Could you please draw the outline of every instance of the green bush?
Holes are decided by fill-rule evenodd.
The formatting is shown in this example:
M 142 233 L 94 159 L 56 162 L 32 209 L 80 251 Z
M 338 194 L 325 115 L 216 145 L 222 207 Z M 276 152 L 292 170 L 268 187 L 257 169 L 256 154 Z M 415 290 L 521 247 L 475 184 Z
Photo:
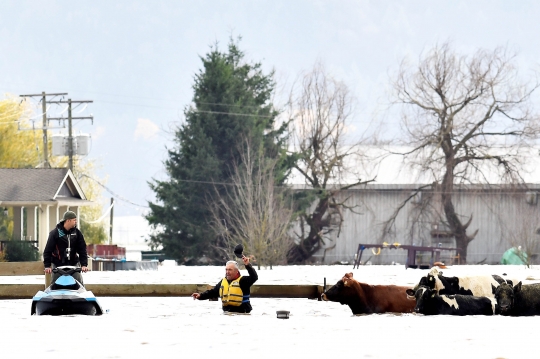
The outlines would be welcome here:
M 16 262 L 37 261 L 39 258 L 39 253 L 36 247 L 31 243 L 23 241 L 17 240 L 11 240 L 4 243 L 4 254 L 8 262 Z

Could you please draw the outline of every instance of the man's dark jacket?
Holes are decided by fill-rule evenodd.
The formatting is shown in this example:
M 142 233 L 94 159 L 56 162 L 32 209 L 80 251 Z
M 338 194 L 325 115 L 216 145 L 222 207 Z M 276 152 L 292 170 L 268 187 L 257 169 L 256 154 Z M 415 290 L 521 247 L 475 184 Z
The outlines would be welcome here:
M 88 262 L 87 249 L 83 234 L 75 227 L 68 231 L 64 227 L 64 221 L 61 221 L 50 233 L 43 254 L 45 268 L 51 267 L 51 262 L 57 266 L 69 265 L 75 266 L 80 262 L 81 266 L 87 266 Z M 66 255 L 66 249 L 68 246 L 68 241 L 71 249 L 69 259 Z
M 248 276 L 242 276 L 239 282 L 243 295 L 250 295 L 250 288 L 258 279 L 257 273 L 250 263 L 246 267 L 249 274 Z M 199 300 L 219 298 L 220 294 L 220 289 L 222 281 L 220 280 L 218 284 L 213 288 L 206 291 L 200 294 Z M 246 302 L 248 303 L 243 303 L 239 306 L 223 306 L 223 311 L 242 313 L 250 313 L 252 309 L 250 302 Z M 228 280 L 229 283 L 232 282 Z

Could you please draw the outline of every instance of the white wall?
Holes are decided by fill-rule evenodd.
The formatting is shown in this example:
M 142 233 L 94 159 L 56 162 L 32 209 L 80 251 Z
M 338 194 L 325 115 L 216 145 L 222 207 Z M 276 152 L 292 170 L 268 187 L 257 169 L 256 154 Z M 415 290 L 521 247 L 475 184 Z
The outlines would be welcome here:
M 151 229 L 146 219 L 141 216 L 115 216 L 113 220 L 113 239 L 111 243 L 126 248 L 126 260 L 141 261 L 141 251 L 146 251 L 151 250 L 145 240 L 149 236 Z

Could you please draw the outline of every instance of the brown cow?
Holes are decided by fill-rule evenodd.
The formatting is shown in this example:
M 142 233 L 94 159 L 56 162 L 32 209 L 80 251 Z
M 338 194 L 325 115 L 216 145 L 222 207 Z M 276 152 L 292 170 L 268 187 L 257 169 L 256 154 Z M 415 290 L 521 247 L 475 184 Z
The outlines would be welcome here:
M 322 294 L 322 299 L 326 301 L 333 301 L 348 305 L 354 314 L 366 314 L 391 312 L 400 313 L 413 313 L 416 303 L 408 299 L 406 291 L 410 287 L 390 285 L 370 285 L 356 281 L 353 277 L 353 273 L 347 273 L 340 281 Z

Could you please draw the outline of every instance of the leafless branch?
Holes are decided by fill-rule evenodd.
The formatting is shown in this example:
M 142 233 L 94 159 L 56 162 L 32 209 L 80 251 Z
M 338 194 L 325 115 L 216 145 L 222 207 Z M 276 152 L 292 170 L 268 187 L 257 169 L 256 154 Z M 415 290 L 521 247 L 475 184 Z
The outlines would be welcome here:
M 449 42 L 436 46 L 421 56 L 417 65 L 412 67 L 404 60 L 393 82 L 395 93 L 394 103 L 401 108 L 403 116 L 403 132 L 408 136 L 400 142 L 408 148 L 403 154 L 409 164 L 423 171 L 429 170 L 434 176 L 433 180 L 441 185 L 442 206 L 458 246 L 462 248 L 462 254 L 466 259 L 466 249 L 469 242 L 473 240 L 476 232 L 468 235 L 467 230 L 470 222 L 463 224 L 455 211 L 452 199 L 453 186 L 457 181 L 490 183 L 494 180 L 493 173 L 499 174 L 499 178 L 520 181 L 523 166 L 527 161 L 525 148 L 529 148 L 540 136 L 540 119 L 531 106 L 531 95 L 539 86 L 538 81 L 530 83 L 519 80 L 517 70 L 513 64 L 515 56 L 502 46 L 493 50 L 479 50 L 470 56 L 456 54 Z M 389 221 L 390 226 L 397 214 L 393 213 Z M 396 211 L 403 210 L 401 205 Z
M 317 64 L 311 72 L 307 73 L 292 90 L 289 103 L 289 113 L 291 117 L 292 149 L 299 157 L 295 167 L 306 183 L 315 189 L 321 189 L 320 194 L 303 218 L 300 226 L 307 226 L 306 230 L 298 231 L 303 236 L 297 240 L 299 244 L 288 258 L 293 262 L 302 262 L 310 258 L 325 243 L 332 239 L 327 236 L 337 227 L 338 236 L 341 228 L 343 203 L 338 203 L 335 198 L 341 192 L 352 187 L 374 181 L 361 179 L 358 163 L 363 154 L 360 147 L 367 139 L 356 140 L 347 145 L 345 140 L 352 140 L 350 118 L 353 112 L 353 99 L 346 85 L 328 76 L 321 64 Z
M 250 151 L 251 146 L 247 145 L 245 153 L 242 154 L 242 166 L 235 167 L 232 172 L 233 186 L 227 186 L 224 193 L 216 188 L 216 202 L 212 207 L 213 219 L 212 226 L 218 235 L 224 239 L 231 253 L 235 245 L 242 243 L 246 252 L 254 256 L 257 265 L 269 266 L 286 263 L 286 256 L 292 245 L 292 239 L 288 233 L 292 216 L 292 209 L 283 198 L 285 194 L 284 189 L 275 186 L 274 179 L 274 173 L 276 162 L 265 157 L 261 154 L 255 155 Z

